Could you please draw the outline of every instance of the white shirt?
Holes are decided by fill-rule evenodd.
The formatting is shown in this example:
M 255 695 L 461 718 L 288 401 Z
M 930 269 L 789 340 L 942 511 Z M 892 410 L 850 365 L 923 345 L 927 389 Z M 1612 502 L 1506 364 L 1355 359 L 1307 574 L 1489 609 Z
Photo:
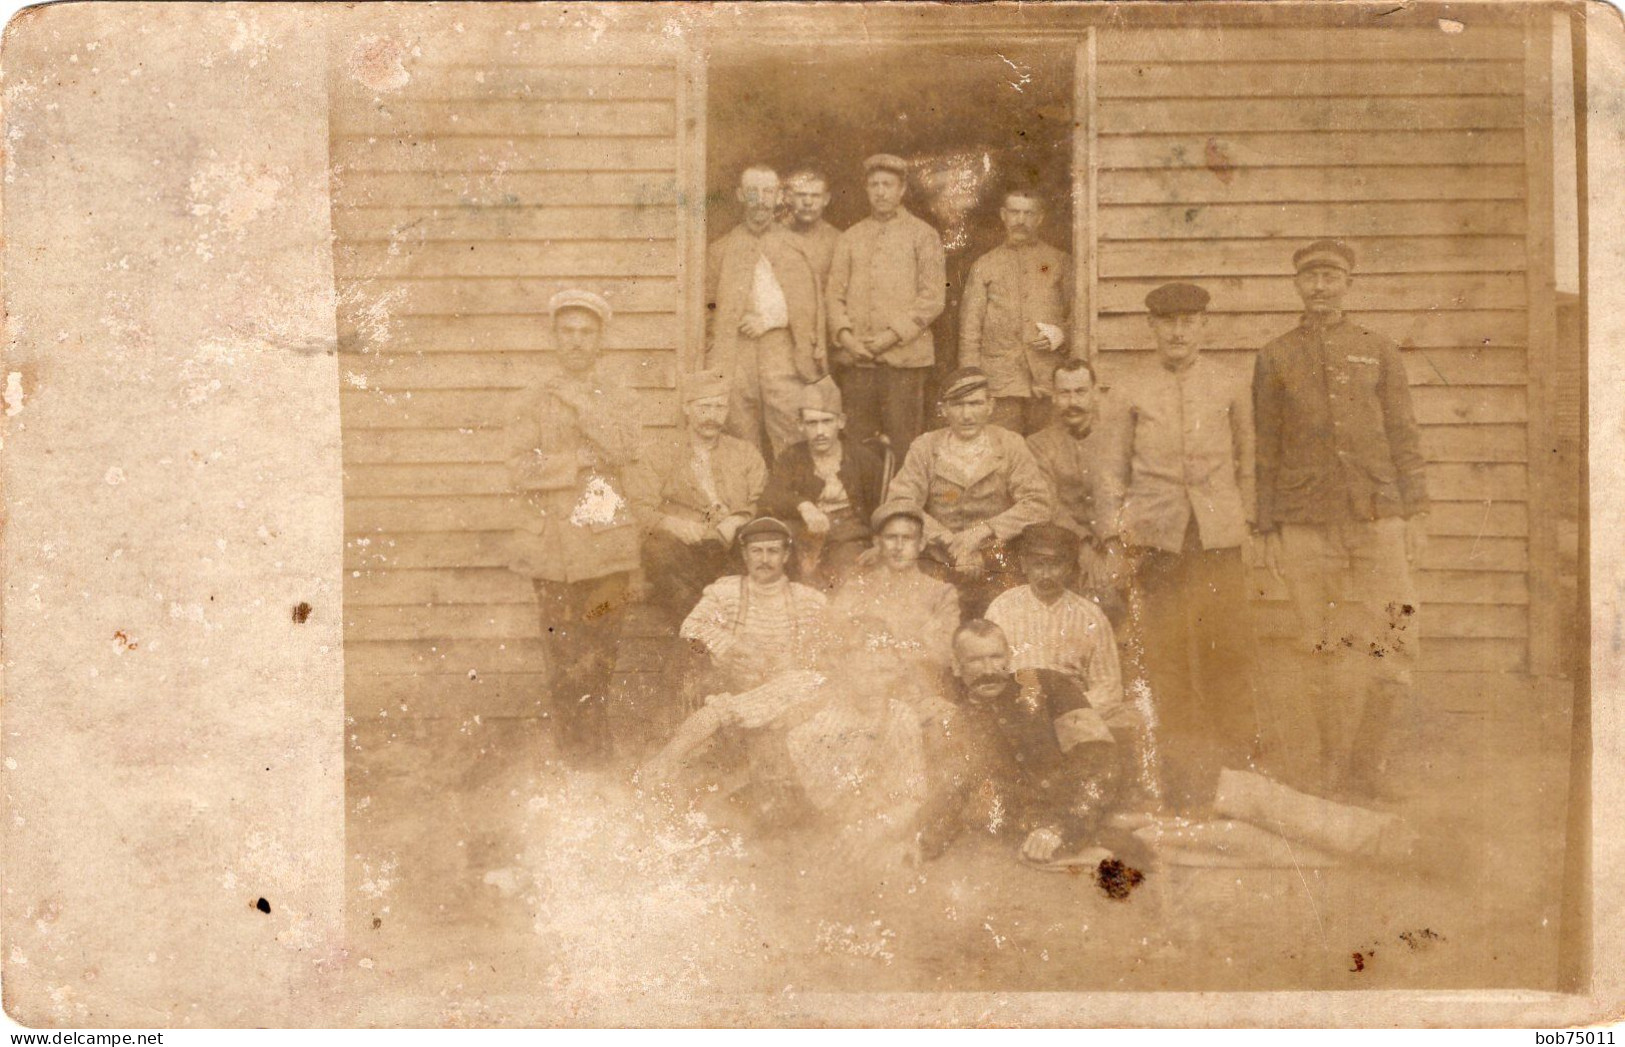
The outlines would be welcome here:
M 787 328 L 789 321 L 787 300 L 768 259 L 765 254 L 758 256 L 754 272 L 751 299 L 751 312 L 755 314 L 767 330 Z
M 1026 584 L 1002 593 L 987 607 L 986 618 L 1001 627 L 1012 649 L 1011 668 L 1016 671 L 1032 668 L 1062 672 L 1074 678 L 1085 691 L 1091 706 L 1110 724 L 1120 724 L 1126 712 L 1118 654 L 1111 626 L 1104 612 L 1093 602 L 1068 590 L 1053 604 L 1045 605 Z

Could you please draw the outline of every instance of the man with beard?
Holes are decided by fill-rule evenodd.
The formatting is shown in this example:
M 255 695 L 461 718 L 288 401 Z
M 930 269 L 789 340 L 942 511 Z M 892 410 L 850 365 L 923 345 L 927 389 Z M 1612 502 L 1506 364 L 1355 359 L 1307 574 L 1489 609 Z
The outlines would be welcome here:
M 902 457 L 924 426 L 924 383 L 936 359 L 930 326 L 945 308 L 946 256 L 937 231 L 903 207 L 909 167 L 901 157 L 879 153 L 863 163 L 871 215 L 844 232 L 837 242 L 826 288 L 827 313 L 838 373 L 855 437 L 862 442 L 883 432 L 896 456 Z
M 1402 354 L 1390 339 L 1349 322 L 1342 312 L 1356 259 L 1353 250 L 1339 241 L 1316 241 L 1293 255 L 1296 288 L 1306 308 L 1300 325 L 1263 347 L 1254 363 L 1253 390 L 1258 440 L 1258 532 L 1264 536 L 1266 566 L 1286 581 L 1311 664 L 1308 686 L 1297 690 L 1314 716 L 1293 702 L 1276 717 L 1302 724 L 1284 736 L 1283 755 L 1302 772 L 1312 756 L 1301 744 L 1318 720 L 1323 789 L 1363 799 L 1388 797 L 1385 761 L 1398 712 L 1412 707 L 1411 676 L 1419 655 L 1418 601 L 1411 573 L 1425 553 L 1429 504 L 1420 438 Z
M 858 571 L 832 598 L 829 614 L 833 621 L 871 619 L 882 623 L 887 634 L 897 642 L 929 680 L 940 680 L 949 665 L 951 636 L 960 619 L 959 597 L 953 586 L 921 572 L 918 562 L 924 546 L 924 516 L 918 509 L 901 502 L 889 502 L 876 509 L 871 520 L 875 535 L 876 561 Z
M 839 586 L 870 543 L 869 517 L 879 501 L 883 479 L 881 462 L 864 447 L 842 436 L 846 421 L 839 389 L 829 376 L 804 388 L 800 408 L 801 429 L 806 439 L 787 448 L 773 463 L 761 501 L 760 512 L 791 522 L 802 581 L 827 590 Z
M 1009 644 L 998 624 L 975 618 L 960 625 L 953 640 L 954 714 L 946 732 L 928 734 L 928 761 L 941 784 L 922 818 L 921 851 L 927 859 L 941 853 L 961 830 L 990 831 L 1022 840 L 1019 855 L 1026 862 L 1049 863 L 1103 843 L 1128 845 L 1108 834 L 1103 825 L 1116 804 L 1123 776 L 1118 742 L 1077 684 L 1063 674 L 1043 669 L 1013 669 Z
M 785 227 L 801 240 L 804 249 L 822 286 L 827 281 L 840 231 L 823 218 L 830 199 L 827 179 L 823 173 L 809 168 L 800 168 L 787 177 L 789 207 Z
M 1097 387 L 1093 370 L 1083 360 L 1069 359 L 1059 363 L 1054 374 L 1054 415 L 1049 425 L 1027 438 L 1028 446 L 1055 495 L 1054 522 L 1076 534 L 1080 540 L 1080 592 L 1099 603 L 1118 630 L 1126 621 L 1126 608 L 1121 592 L 1125 574 L 1125 564 L 1120 543 L 1109 537 L 1099 515 L 1104 489 L 1104 470 L 1110 450 L 1104 428 L 1096 424 L 1099 416 Z
M 1071 257 L 1036 237 L 1044 218 L 1044 204 L 1037 193 L 1026 188 L 1007 191 L 999 214 L 1006 231 L 1006 241 L 982 256 L 972 265 L 962 298 L 959 365 L 987 371 L 994 404 L 993 423 L 1021 434 L 1033 433 L 1047 422 L 1053 390 L 1053 375 L 1064 347 L 1072 286 Z
M 1021 436 L 989 423 L 993 411 L 986 374 L 975 368 L 961 368 L 949 376 L 941 398 L 941 410 L 948 424 L 917 439 L 891 485 L 888 496 L 923 512 L 928 553 L 951 572 L 967 615 L 978 615 L 996 594 L 1016 582 L 1005 546 L 1029 524 L 1050 519 L 1053 504 L 1049 486 Z
M 642 557 L 651 600 L 679 620 L 691 610 L 704 587 L 724 573 L 729 565 L 729 552 L 738 530 L 755 516 L 766 478 L 766 466 L 755 446 L 723 432 L 729 401 L 729 380 L 719 371 L 701 371 L 684 377 L 682 392 L 686 429 L 676 438 L 648 448 L 635 473 L 632 493 L 643 527 Z
M 731 378 L 728 431 L 776 455 L 800 438 L 797 413 L 802 387 L 828 373 L 820 283 L 798 237 L 785 230 L 775 219 L 781 191 L 777 174 L 770 168 L 755 164 L 743 171 L 736 195 L 744 210 L 743 222 L 711 245 L 707 260 L 707 312 L 710 336 L 707 366 L 724 370 Z
M 1251 404 L 1244 381 L 1201 359 L 1209 294 L 1196 285 L 1171 282 L 1146 295 L 1150 326 L 1157 341 L 1157 367 L 1121 382 L 1109 464 L 1105 515 L 1137 562 L 1134 592 L 1157 725 L 1165 798 L 1180 813 L 1198 813 L 1211 801 L 1221 768 L 1246 769 L 1255 748 L 1259 722 L 1252 672 L 1253 639 L 1244 555 L 1254 511 L 1254 445 Z
M 780 672 L 811 667 L 817 648 L 820 621 L 826 602 L 822 593 L 788 579 L 785 572 L 792 540 L 789 528 L 776 518 L 757 518 L 740 529 L 738 538 L 746 571 L 745 575 L 726 576 L 706 587 L 700 599 L 681 626 L 679 636 L 699 644 L 709 655 L 723 687 L 733 692 L 756 687 Z
M 551 689 L 550 715 L 558 749 L 569 758 L 607 756 L 610 744 L 605 705 L 607 687 L 633 574 L 638 568 L 637 530 L 627 510 L 623 475 L 638 456 L 637 403 L 596 372 L 604 330 L 612 315 L 609 304 L 595 293 L 570 289 L 556 294 L 549 303 L 556 362 L 536 385 L 518 397 L 505 428 L 509 482 L 524 498 L 525 516 L 512 537 L 510 568 L 533 580 Z

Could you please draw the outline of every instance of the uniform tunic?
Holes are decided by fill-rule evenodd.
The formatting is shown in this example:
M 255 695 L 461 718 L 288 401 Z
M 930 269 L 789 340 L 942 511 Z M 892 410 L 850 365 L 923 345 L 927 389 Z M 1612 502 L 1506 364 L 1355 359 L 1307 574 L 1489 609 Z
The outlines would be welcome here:
M 957 467 L 948 443 L 956 438 L 947 427 L 927 433 L 915 441 L 890 487 L 888 497 L 920 509 L 926 516 L 925 537 L 928 542 L 939 541 L 977 524 L 987 523 L 997 540 L 1007 541 L 1019 534 L 1028 524 L 1049 520 L 1053 506 L 1049 485 L 1022 436 L 989 424 L 981 434 L 989 443 L 988 451 L 969 471 Z
M 1036 322 L 1066 328 L 1072 290 L 1070 256 L 1046 243 L 1030 240 L 1023 244 L 1004 243 L 981 257 L 972 266 L 963 295 L 961 313 L 959 367 L 980 366 L 988 374 L 991 397 L 1026 397 L 1052 395 L 1054 372 L 1065 352 L 1032 350 L 1027 343 L 1036 336 Z
M 834 252 L 826 292 L 831 341 L 845 328 L 861 339 L 892 331 L 902 341 L 879 357 L 880 362 L 893 368 L 926 368 L 935 362 L 934 344 L 930 328 L 945 306 L 946 266 L 945 253 L 937 230 L 919 218 L 901 209 L 888 221 L 867 217 L 840 235 Z
M 1054 522 L 1077 534 L 1087 542 L 1096 542 L 1109 536 L 1100 514 L 1104 493 L 1104 471 L 1109 451 L 1108 436 L 1098 425 L 1081 439 L 1072 436 L 1063 424 L 1057 422 L 1027 438 L 1027 444 L 1055 495 Z

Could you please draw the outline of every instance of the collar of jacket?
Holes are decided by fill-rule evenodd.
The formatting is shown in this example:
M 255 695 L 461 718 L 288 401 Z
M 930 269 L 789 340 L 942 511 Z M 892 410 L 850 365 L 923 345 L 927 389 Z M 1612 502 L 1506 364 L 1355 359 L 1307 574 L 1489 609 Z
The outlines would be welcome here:
M 1316 314 L 1306 312 L 1300 315 L 1300 328 L 1311 331 L 1325 331 L 1334 329 L 1346 323 L 1345 314 L 1340 310 L 1335 316 L 1329 319 L 1323 319 Z

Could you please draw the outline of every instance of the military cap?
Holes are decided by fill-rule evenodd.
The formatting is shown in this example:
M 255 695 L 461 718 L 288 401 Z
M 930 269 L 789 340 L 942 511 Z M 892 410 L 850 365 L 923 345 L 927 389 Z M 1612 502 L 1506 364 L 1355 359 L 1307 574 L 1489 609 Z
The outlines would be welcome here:
M 944 403 L 956 402 L 979 390 L 987 390 L 989 383 L 988 375 L 981 369 L 976 367 L 963 367 L 954 371 L 948 378 L 943 388 L 940 399 Z
M 1203 312 L 1209 304 L 1210 296 L 1206 290 L 1194 284 L 1177 282 L 1160 285 L 1145 296 L 1145 303 L 1151 315 L 1160 316 L 1193 314 Z
M 778 519 L 764 516 L 752 520 L 740 528 L 736 536 L 737 541 L 742 547 L 753 541 L 781 539 L 788 545 L 793 539 L 789 527 Z
M 1068 529 L 1052 522 L 1036 522 L 1023 529 L 1018 540 L 1018 553 L 1032 553 L 1049 552 L 1069 561 L 1075 561 L 1079 556 L 1081 544 L 1079 537 Z
M 907 179 L 908 173 L 908 164 L 903 158 L 893 154 L 880 153 L 868 157 L 864 162 L 863 167 L 865 175 L 877 170 L 889 171 L 896 174 L 901 178 Z
M 603 324 L 608 324 L 612 316 L 612 311 L 608 302 L 602 297 L 592 292 L 580 289 L 568 289 L 559 292 L 552 296 L 548 304 L 548 312 L 555 316 L 563 309 L 580 308 L 594 313 Z
M 1355 266 L 1356 257 L 1353 249 L 1341 241 L 1332 239 L 1323 239 L 1314 242 L 1296 251 L 1293 256 L 1294 272 L 1300 272 L 1316 266 L 1330 266 L 1352 273 Z
M 925 520 L 924 511 L 912 503 L 899 500 L 892 500 L 883 503 L 874 510 L 870 519 L 872 531 L 878 534 L 891 519 L 901 515 L 919 522 L 923 530 Z
M 729 393 L 729 382 L 727 377 L 721 370 L 702 370 L 684 375 L 681 382 L 683 403 L 689 403 L 701 399 L 719 397 L 726 397 Z
M 840 389 L 831 376 L 827 375 L 817 381 L 804 386 L 801 392 L 800 409 L 838 415 L 843 413 L 843 402 Z

